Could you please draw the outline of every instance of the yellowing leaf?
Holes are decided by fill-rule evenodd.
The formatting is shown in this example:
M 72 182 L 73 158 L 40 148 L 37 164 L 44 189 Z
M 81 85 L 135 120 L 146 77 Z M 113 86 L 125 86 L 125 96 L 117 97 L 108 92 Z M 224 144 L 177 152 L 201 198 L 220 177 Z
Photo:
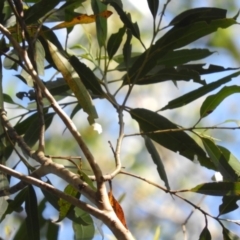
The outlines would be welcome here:
M 50 53 L 53 60 L 58 69 L 61 73 L 67 83 L 69 87 L 75 95 L 83 109 L 88 115 L 88 120 L 91 126 L 94 122 L 95 124 L 95 119 L 98 118 L 97 112 L 93 103 L 90 95 L 86 88 L 77 74 L 67 59 L 61 53 L 54 44 L 47 40 Z
M 92 15 L 82 14 L 77 17 L 74 18 L 70 21 L 66 21 L 59 24 L 53 27 L 52 30 L 56 30 L 59 29 L 72 27 L 76 25 L 77 24 L 85 24 L 92 23 L 96 21 L 96 17 L 99 16 L 105 18 L 107 18 L 111 16 L 112 14 L 112 12 L 107 10 L 102 12 L 97 15 Z

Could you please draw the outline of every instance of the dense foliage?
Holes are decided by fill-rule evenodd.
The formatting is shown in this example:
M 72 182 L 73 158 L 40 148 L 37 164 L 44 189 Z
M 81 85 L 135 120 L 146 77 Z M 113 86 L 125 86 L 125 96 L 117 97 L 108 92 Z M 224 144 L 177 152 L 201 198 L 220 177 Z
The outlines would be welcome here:
M 104 232 L 94 219 L 98 219 L 111 230 L 117 239 L 132 239 L 132 223 L 128 224 L 128 214 L 120 205 L 122 199 L 114 199 L 112 181 L 120 174 L 135 181 L 143 181 L 175 199 L 180 199 L 201 213 L 203 217 L 199 239 L 211 239 L 211 230 L 208 226 L 209 219 L 216 221 L 221 229 L 223 239 L 240 239 L 228 229 L 229 225 L 239 226 L 240 222 L 221 216 L 239 209 L 237 203 L 240 196 L 240 162 L 226 147 L 219 144 L 213 136 L 206 132 L 210 129 L 239 130 L 239 126 L 220 125 L 202 126 L 202 121 L 215 111 L 226 98 L 240 91 L 240 86 L 231 84 L 232 80 L 240 75 L 240 69 L 213 63 L 205 67 L 205 59 L 215 53 L 207 48 L 190 48 L 193 42 L 220 29 L 225 29 L 237 24 L 238 13 L 229 18 L 225 9 L 210 7 L 193 8 L 177 14 L 165 27 L 161 25 L 170 0 L 160 7 L 158 0 L 147 0 L 148 6 L 152 16 L 152 35 L 147 35 L 149 45 L 142 39 L 142 26 L 133 21 L 127 5 L 120 0 L 65 0 L 44 0 L 36 1 L 6 0 L 0 2 L 0 55 L 1 86 L 0 93 L 1 118 L 0 205 L 0 218 L 2 223 L 9 215 L 19 214 L 21 221 L 18 229 L 11 230 L 14 239 L 39 239 L 43 237 L 53 240 L 59 238 L 60 225 L 56 224 L 67 218 L 72 222 L 72 228 L 76 239 L 93 239 L 97 231 L 104 237 Z M 172 190 L 165 164 L 159 153 L 159 145 L 173 152 L 177 158 L 181 156 L 204 169 L 215 172 L 222 179 L 204 180 L 196 186 L 185 189 Z M 165 186 L 151 180 L 151 171 L 148 176 L 143 177 L 124 169 L 122 158 L 123 138 L 140 138 L 145 142 L 145 152 L 149 153 L 160 177 Z M 145 108 L 138 103 L 134 105 L 132 99 L 138 97 L 135 88 L 148 89 L 148 85 L 153 85 L 160 90 L 163 83 L 172 82 L 172 88 L 178 87 L 181 81 L 200 86 L 170 101 L 159 109 Z M 109 112 L 116 115 L 115 119 L 118 129 L 103 129 L 116 137 L 105 149 L 101 149 L 102 155 L 111 148 L 113 162 L 108 162 L 113 170 L 105 172 L 98 155 L 89 148 L 95 138 L 101 139 L 101 134 L 97 135 L 91 133 L 95 130 L 100 132 L 98 101 L 104 102 L 105 115 L 100 118 L 108 119 Z M 201 98 L 205 97 L 199 109 L 196 104 L 194 111 L 200 112 L 197 121 L 189 127 L 183 127 L 177 117 L 171 120 L 165 110 L 174 111 Z M 83 155 L 73 156 L 76 152 L 65 156 L 58 147 L 58 139 L 51 135 L 57 130 L 56 117 L 63 122 L 65 130 L 60 138 L 64 138 L 66 129 L 74 142 L 74 148 L 80 148 Z M 222 198 L 218 214 L 214 216 L 196 203 L 188 199 L 186 193 L 209 195 Z M 77 40 L 75 45 L 68 49 L 68 35 L 74 33 L 76 25 L 94 23 L 96 27 L 90 37 L 87 32 L 83 41 Z M 23 87 L 19 91 L 13 85 L 11 94 L 6 91 L 2 79 L 14 75 Z M 50 215 L 46 219 L 43 214 L 47 207 L 47 202 L 58 211 L 58 219 L 55 223 Z M 225 72 L 229 73 L 209 83 L 201 77 Z M 92 129 L 86 125 L 78 126 L 75 116 L 87 120 Z M 64 29 L 67 33 L 63 45 L 58 29 Z M 57 177 L 64 181 L 64 189 L 55 182 Z M 80 134 L 86 128 L 90 134 L 86 139 Z M 154 239 L 159 239 L 160 233 L 157 227 Z M 119 23 L 110 22 L 114 16 L 119 18 Z M 16 94 L 23 104 L 14 100 Z M 138 124 L 139 132 L 133 127 L 134 123 Z M 139 46 L 138 51 L 133 47 L 133 43 Z M 110 28 L 109 23 L 115 26 Z M 233 124 L 238 123 L 232 119 Z M 63 165 L 61 160 L 66 160 Z

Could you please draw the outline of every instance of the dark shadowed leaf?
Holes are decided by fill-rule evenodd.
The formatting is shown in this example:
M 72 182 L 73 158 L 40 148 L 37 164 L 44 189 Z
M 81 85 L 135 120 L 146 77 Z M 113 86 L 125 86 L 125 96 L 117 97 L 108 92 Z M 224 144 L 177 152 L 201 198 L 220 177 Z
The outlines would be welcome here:
M 46 236 L 46 239 L 57 240 L 59 239 L 60 225 L 58 224 L 56 224 L 50 221 L 48 221 Z
M 30 146 L 32 146 L 38 141 L 41 128 L 41 127 L 39 124 L 39 116 L 36 112 L 35 117 L 28 126 L 28 128 L 25 133 L 24 138 L 25 142 Z M 45 124 L 45 129 L 47 130 L 51 123 L 55 114 L 55 112 L 53 113 L 46 113 L 44 114 Z
M 80 104 L 77 104 L 73 109 L 71 114 L 70 116 L 71 120 L 79 110 L 80 111 L 82 108 Z
M 70 89 L 66 82 L 63 78 L 57 78 L 57 79 L 53 81 L 49 81 L 45 82 L 45 85 L 48 89 L 52 95 L 57 95 L 68 96 L 72 96 L 71 91 L 70 93 Z
M 127 29 L 130 29 L 134 37 L 135 37 L 140 40 L 140 34 L 139 29 L 137 23 L 133 23 L 131 19 L 131 15 L 124 12 L 122 8 L 119 4 L 114 1 L 109 2 L 109 4 L 115 9 L 124 25 Z
M 132 38 L 132 33 L 128 28 L 126 31 L 127 37 L 126 42 L 124 44 L 123 49 L 123 53 L 124 63 L 127 70 L 128 70 L 130 63 L 132 48 L 131 42 Z
M 166 118 L 156 113 L 146 109 L 142 109 L 132 109 L 130 112 L 132 118 L 136 120 L 139 124 L 141 131 L 145 133 L 149 137 L 161 145 L 175 152 L 175 153 L 179 152 L 178 153 L 192 161 L 197 158 L 201 165 L 211 169 L 215 169 L 214 165 L 210 161 L 203 149 L 187 134 L 183 131 L 175 131 L 177 132 L 170 131 L 162 133 L 148 133 L 150 132 L 163 130 L 174 129 L 180 129 L 177 125 L 170 121 Z
M 232 181 L 236 181 L 239 179 L 240 175 L 240 163 L 227 149 L 220 146 L 215 145 L 215 143 L 209 139 L 207 138 L 202 138 L 202 141 L 205 148 L 212 162 L 213 162 L 217 169 L 222 175 L 225 181 L 226 180 Z
M 223 227 L 222 231 L 223 235 L 223 239 L 226 240 L 240 240 L 240 239 L 239 235 L 237 235 L 228 230 L 227 228 Z
M 158 152 L 151 139 L 146 136 L 143 136 L 145 143 L 147 149 L 152 158 L 153 162 L 156 164 L 158 173 L 159 173 L 160 178 L 164 181 L 165 185 L 169 191 L 170 189 L 170 188 L 166 172 L 161 158 Z
M 220 19 L 214 20 L 208 23 L 204 22 L 206 21 L 196 22 L 185 27 L 180 27 L 176 26 L 171 29 L 162 37 L 158 40 L 156 42 L 151 48 L 142 53 L 129 70 L 128 79 L 130 78 L 131 82 L 135 82 L 137 77 L 142 77 L 152 69 L 156 64 L 156 59 L 160 60 L 161 56 L 163 59 L 168 52 L 185 46 L 193 42 L 202 37 L 214 32 L 219 28 L 225 28 L 229 27 L 234 24 L 238 24 L 234 18 L 230 18 L 228 19 Z
M 148 4 L 148 6 L 151 12 L 154 19 L 155 19 L 158 11 L 159 1 L 160 0 L 147 0 Z
M 240 200 L 240 197 L 232 196 L 223 196 L 222 200 L 222 204 L 219 207 L 219 216 L 233 211 L 239 208 L 238 207 L 238 206 L 236 202 L 239 200 Z
M 208 84 L 197 89 L 186 94 L 171 101 L 164 107 L 160 110 L 172 109 L 180 107 L 185 105 L 195 100 L 212 91 L 224 84 L 232 80 L 232 78 L 237 77 L 240 73 L 240 71 L 239 70 L 238 72 L 231 74 L 214 82 Z
M 208 23 L 209 23 L 213 20 L 226 18 L 226 16 L 227 10 L 218 8 L 212 8 L 205 7 L 201 8 L 198 8 L 187 10 L 183 12 L 177 16 L 171 21 L 169 25 L 180 26 L 182 27 L 186 26 L 195 22 L 204 21 Z
M 237 70 L 240 68 L 227 68 L 217 65 L 210 64 L 207 68 L 206 65 L 207 64 L 184 64 L 186 65 L 181 65 L 176 68 L 181 69 L 188 69 L 193 70 L 197 72 L 201 75 L 209 74 L 214 73 L 216 73 L 226 71 Z
M 207 225 L 202 231 L 199 237 L 199 240 L 211 240 L 211 238 L 212 240 L 211 235 L 207 227 Z
M 203 194 L 207 195 L 216 196 L 240 196 L 240 182 L 210 182 L 212 183 L 208 183 L 200 184 L 189 190 L 189 191 Z
M 38 20 L 50 11 L 56 6 L 60 3 L 60 0 L 50 0 L 52 1 L 46 0 L 42 0 L 36 3 L 28 9 L 27 10 L 25 13 L 24 18 L 26 23 L 29 24 L 37 22 Z
M 87 67 L 84 63 L 80 62 L 78 58 L 74 55 L 70 57 L 69 61 L 74 69 L 77 73 L 82 81 L 86 88 L 87 89 L 94 94 L 98 96 L 103 96 L 104 94 L 98 79 L 97 78 L 90 68 Z
M 27 216 L 26 219 L 26 223 L 28 239 L 40 240 L 40 228 L 39 224 L 38 207 L 37 199 L 36 194 L 34 189 L 30 184 L 28 187 L 28 192 L 26 196 L 25 208 Z
M 125 32 L 125 27 L 121 27 L 123 28 L 120 28 L 118 32 L 114 34 L 111 35 L 108 41 L 107 46 L 107 50 L 109 58 L 110 60 L 114 56 L 118 49 L 122 41 L 123 36 Z
M 193 80 L 193 82 L 199 83 L 203 85 L 204 83 L 205 85 L 205 81 L 201 80 L 200 76 L 198 73 L 198 72 L 186 69 L 178 70 L 177 69 L 173 67 L 165 68 L 161 69 L 161 67 L 156 67 L 155 69 L 159 68 L 160 70 L 155 73 L 147 75 L 142 78 L 138 79 L 135 84 L 139 85 L 152 84 L 166 81 L 170 80 L 177 81 L 188 81 Z
M 224 99 L 231 95 L 236 93 L 240 93 L 240 87 L 235 85 L 233 86 L 226 86 L 222 88 L 219 92 L 213 95 L 207 97 L 203 103 L 200 109 L 200 117 L 202 118 L 208 115 L 213 112 Z

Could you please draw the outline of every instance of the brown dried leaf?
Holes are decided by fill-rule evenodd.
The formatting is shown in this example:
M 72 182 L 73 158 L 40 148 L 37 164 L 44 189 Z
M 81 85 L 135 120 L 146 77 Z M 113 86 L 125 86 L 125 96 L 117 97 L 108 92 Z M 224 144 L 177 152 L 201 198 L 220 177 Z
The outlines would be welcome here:
M 123 210 L 121 206 L 118 202 L 114 197 L 111 191 L 108 194 L 110 203 L 114 211 L 121 222 L 125 227 L 125 228 L 129 229 L 127 227 L 125 218 Z

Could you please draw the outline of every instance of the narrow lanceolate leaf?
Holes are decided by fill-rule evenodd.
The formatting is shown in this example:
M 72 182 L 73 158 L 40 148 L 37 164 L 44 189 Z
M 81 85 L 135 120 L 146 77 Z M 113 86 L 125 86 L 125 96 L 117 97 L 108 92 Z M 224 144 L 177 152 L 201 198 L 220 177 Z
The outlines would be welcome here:
M 69 61 L 74 69 L 75 70 L 85 86 L 87 90 L 100 97 L 104 97 L 104 93 L 99 82 L 97 78 L 90 68 L 87 67 L 84 63 L 80 62 L 80 60 L 74 55 L 70 57 Z
M 91 4 L 94 14 L 97 15 L 96 20 L 96 25 L 97 35 L 98 43 L 100 47 L 105 46 L 107 35 L 107 22 L 106 18 L 104 18 L 100 16 L 101 12 L 105 11 L 106 12 L 110 12 L 108 11 L 107 10 L 107 6 L 104 4 L 99 0 L 91 0 Z
M 34 188 L 30 185 L 28 187 L 28 193 L 26 197 L 25 209 L 26 211 L 27 216 L 26 219 L 26 224 L 28 231 L 27 230 L 28 238 L 29 239 L 40 240 L 40 229 L 39 224 L 38 207 L 36 195 Z
M 159 173 L 160 178 L 164 181 L 165 185 L 169 191 L 170 189 L 170 188 L 167 176 L 165 169 L 165 168 L 158 152 L 151 139 L 146 136 L 143 136 L 145 143 L 147 149 L 152 158 L 153 162 L 156 164 L 158 173 Z
M 24 19 L 27 24 L 35 23 L 36 22 L 46 14 L 50 11 L 56 6 L 60 3 L 60 0 L 50 0 L 52 1 L 46 0 L 41 0 L 33 5 L 25 12 Z
M 140 34 L 139 29 L 137 23 L 133 23 L 131 19 L 131 15 L 124 12 L 122 8 L 117 2 L 112 1 L 110 2 L 109 0 L 110 5 L 115 9 L 124 25 L 124 26 L 132 32 L 133 36 L 140 40 Z
M 69 62 L 58 50 L 55 45 L 48 41 L 49 49 L 51 53 L 51 56 L 54 62 L 58 69 L 61 73 L 72 91 L 75 95 L 78 100 L 79 104 L 83 107 L 83 109 L 88 115 L 88 120 L 90 124 L 93 124 L 98 116 L 89 93 L 84 85 L 78 75 Z
M 122 41 L 123 36 L 125 32 L 126 27 L 121 27 L 123 28 L 120 28 L 118 32 L 114 34 L 111 35 L 108 41 L 107 46 L 107 50 L 109 58 L 110 59 L 112 59 L 115 54 L 117 51 Z
M 141 131 L 153 140 L 165 147 L 177 153 L 178 153 L 192 161 L 197 158 L 201 165 L 211 169 L 216 169 L 209 159 L 204 151 L 190 136 L 183 131 L 173 131 L 180 129 L 177 125 L 170 121 L 166 118 L 156 113 L 146 109 L 142 109 L 131 109 L 130 113 L 133 119 L 135 119 L 139 124 Z M 160 131 L 163 130 L 169 130 L 169 131 L 162 133 Z M 160 133 L 152 133 L 156 131 Z
M 63 220 L 69 213 L 72 209 L 73 208 L 72 204 L 65 200 L 60 198 L 58 201 L 59 209 L 59 217 L 57 221 L 55 222 L 59 222 Z M 64 194 L 65 193 L 73 197 L 79 198 L 80 196 L 80 194 L 78 190 L 71 185 L 67 185 L 64 190 Z
M 223 235 L 223 239 L 226 240 L 240 240 L 240 236 L 235 234 L 234 233 L 230 231 L 226 228 L 222 226 L 223 227 L 222 231 Z
M 222 201 L 222 203 L 219 207 L 219 214 L 218 216 L 231 212 L 237 209 L 238 209 L 237 201 L 240 200 L 240 196 L 236 197 L 238 196 L 223 196 Z
M 224 9 L 216 8 L 202 7 L 204 8 L 198 8 L 187 10 L 183 12 L 177 16 L 171 21 L 169 25 L 180 26 L 185 26 L 191 24 L 195 22 L 204 21 L 208 23 L 209 23 L 213 20 L 222 19 L 226 18 L 226 13 L 228 12 Z
M 202 231 L 199 237 L 199 240 L 211 240 L 212 239 L 211 236 L 210 232 L 207 227 L 207 225 Z
M 38 39 L 35 44 L 35 55 L 36 59 L 35 59 L 37 67 L 38 74 L 43 76 L 44 74 L 44 67 L 45 55 L 45 51 L 40 41 Z
M 222 175 L 224 179 L 225 180 L 236 181 L 239 179 L 240 173 L 240 162 L 226 149 L 222 147 L 215 145 L 215 143 L 209 139 L 205 138 L 202 138 L 202 141 L 205 148 L 212 162 L 213 162 L 217 169 Z
M 213 112 L 224 99 L 231 95 L 236 93 L 240 93 L 240 86 L 233 85 L 235 86 L 226 86 L 222 88 L 219 92 L 213 95 L 207 97 L 203 103 L 200 109 L 200 114 L 201 118 L 202 118 L 208 115 Z
M 148 6 L 151 12 L 154 19 L 155 19 L 158 11 L 159 1 L 160 0 L 147 0 L 148 4 Z
M 188 191 L 204 194 L 206 195 L 217 196 L 240 196 L 240 182 L 210 182 L 212 183 L 208 183 L 200 184 L 193 188 Z
M 140 55 L 133 65 L 129 70 L 128 78 L 132 79 L 133 82 L 139 77 L 145 76 L 145 74 L 149 72 L 156 64 L 156 56 L 158 56 L 157 59 L 164 58 L 167 53 L 185 46 L 193 42 L 202 37 L 217 31 L 218 28 L 225 28 L 229 27 L 234 24 L 238 24 L 235 18 L 224 18 L 222 19 L 218 19 L 207 22 L 203 19 L 199 22 L 195 22 L 189 25 L 183 27 L 176 25 L 171 29 L 163 36 L 158 40 L 156 42 L 153 46 Z
M 123 53 L 124 63 L 127 70 L 128 70 L 130 63 L 131 56 L 132 50 L 131 39 L 132 41 L 132 32 L 128 29 L 126 30 L 127 38 L 124 44 L 123 49 Z
M 240 71 L 237 72 L 232 74 L 231 74 L 219 80 L 208 84 L 197 89 L 186 94 L 171 101 L 164 107 L 160 110 L 172 109 L 180 107 L 185 105 L 197 99 L 214 90 L 224 84 L 232 80 L 232 78 L 237 77 L 239 74 L 240 76 Z
M 78 24 L 87 24 L 92 23 L 96 21 L 97 17 L 103 18 L 107 18 L 112 15 L 112 12 L 107 10 L 95 15 L 96 14 L 92 15 L 82 14 L 76 17 L 75 17 L 70 21 L 66 21 L 61 23 L 57 25 L 50 29 L 52 30 L 56 30 L 64 28 L 68 28 L 73 27 Z

